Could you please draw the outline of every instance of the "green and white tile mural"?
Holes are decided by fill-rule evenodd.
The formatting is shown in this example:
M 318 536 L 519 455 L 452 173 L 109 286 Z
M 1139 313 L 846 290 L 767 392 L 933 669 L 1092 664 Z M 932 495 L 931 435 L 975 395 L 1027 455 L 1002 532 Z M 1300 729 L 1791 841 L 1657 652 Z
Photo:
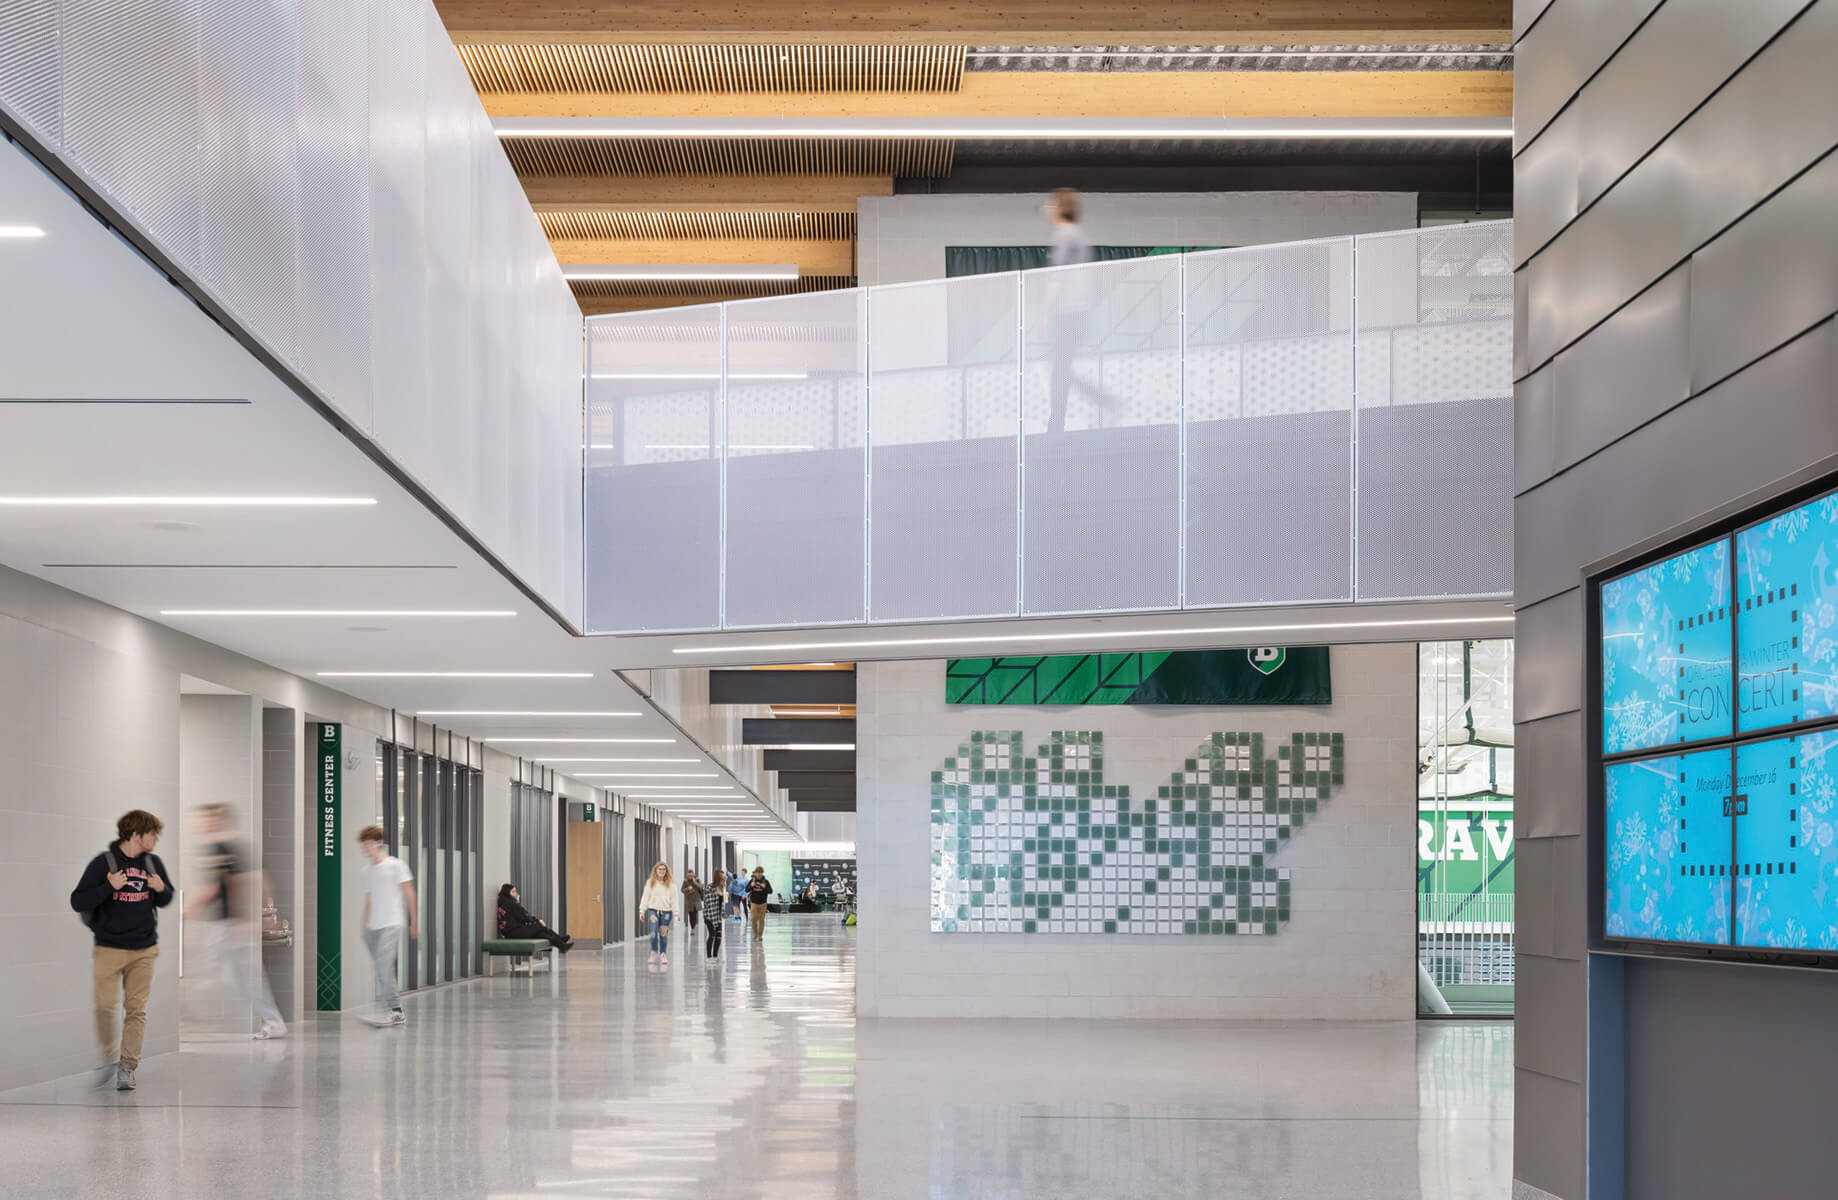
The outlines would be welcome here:
M 1344 783 L 1345 744 L 1343 733 L 1293 733 L 1286 741 L 1246 732 L 1214 732 L 1148 796 L 1134 797 L 1128 784 L 1107 782 L 1103 732 L 1059 731 L 1028 755 L 1019 731 L 976 731 L 931 776 L 931 929 L 947 933 L 1117 933 L 1273 936 L 1290 919 L 1290 872 L 1275 865 L 1288 841 Z

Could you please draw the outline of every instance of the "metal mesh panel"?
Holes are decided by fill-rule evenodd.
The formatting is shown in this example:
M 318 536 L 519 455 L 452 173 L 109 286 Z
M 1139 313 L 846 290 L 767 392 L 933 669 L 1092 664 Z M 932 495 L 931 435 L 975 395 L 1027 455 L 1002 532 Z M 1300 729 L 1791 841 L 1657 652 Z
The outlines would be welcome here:
M 721 531 L 720 398 L 722 307 L 711 305 L 589 319 L 588 443 L 584 481 L 584 627 L 595 633 L 716 629 L 720 621 Z
M 398 252 L 374 255 L 371 261 L 372 311 L 372 431 L 411 472 L 409 448 L 431 424 L 429 364 L 430 340 L 429 282 L 426 257 L 418 251 L 426 222 L 427 156 L 425 48 L 419 13 L 402 4 L 372 3 L 368 35 L 370 63 L 370 200 L 373 246 L 396 248 Z
M 201 37 L 199 102 L 202 125 L 199 270 L 204 281 L 244 325 L 289 365 L 299 366 L 295 304 L 299 222 L 298 106 L 294 5 L 272 2 L 251 4 L 241 0 L 206 0 Z
M 1017 547 L 1020 386 L 1018 367 L 1019 276 L 1002 274 L 871 290 L 868 297 L 870 329 L 871 621 L 920 620 L 1012 615 L 1017 613 Z
M 1351 386 L 1353 355 L 1350 239 L 1326 241 L 1188 255 L 1185 284 L 1186 477 L 1185 604 L 1190 607 L 1351 599 Z
M 62 134 L 62 77 L 59 41 L 59 0 L 0 0 L 0 102 L 53 144 Z
M 197 267 L 202 135 L 199 96 L 200 0 L 66 0 L 64 7 L 64 150 L 149 233 L 171 260 L 188 269 Z
M 461 104 L 464 75 L 438 18 L 426 12 L 422 34 L 426 41 L 427 153 L 426 223 L 421 241 L 429 269 L 429 375 L 431 387 L 427 422 L 414 441 L 421 453 L 412 468 L 440 495 L 473 499 L 476 472 L 508 464 L 511 448 L 508 438 L 469 454 L 480 389 L 478 343 L 480 302 L 477 275 L 473 127 L 468 110 Z M 488 545 L 509 548 L 507 514 L 474 510 L 477 532 Z
M 1357 592 L 1360 600 L 1510 593 L 1512 574 L 1511 227 L 1491 222 L 1357 238 L 1359 300 L 1357 462 Z
M 370 122 L 368 17 L 365 0 L 318 0 L 300 7 L 298 38 L 299 245 L 298 318 L 300 365 L 322 394 L 363 430 L 371 430 L 371 265 L 375 258 L 370 193 Z
M 865 376 L 862 292 L 855 290 L 730 303 L 726 344 L 725 625 L 731 628 L 863 621 L 865 614 Z
M 1030 614 L 1172 608 L 1179 604 L 1180 476 L 1180 257 L 1169 256 L 1024 273 L 1023 612 Z

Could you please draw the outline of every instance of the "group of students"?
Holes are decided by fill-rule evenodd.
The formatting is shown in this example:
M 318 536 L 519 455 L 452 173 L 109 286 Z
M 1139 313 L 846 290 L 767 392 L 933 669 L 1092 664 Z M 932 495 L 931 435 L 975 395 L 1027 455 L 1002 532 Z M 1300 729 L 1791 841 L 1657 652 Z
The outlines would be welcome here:
M 720 962 L 725 918 L 730 908 L 730 902 L 744 898 L 750 908 L 750 932 L 754 941 L 763 938 L 765 919 L 773 888 L 762 867 L 755 867 L 751 875 L 731 878 L 725 870 L 717 869 L 713 882 L 700 882 L 691 869 L 679 887 L 668 864 L 660 861 L 652 868 L 639 902 L 649 935 L 648 969 L 660 970 L 668 966 L 668 942 L 679 894 L 692 932 L 699 920 L 705 931 L 705 966 L 711 967 Z

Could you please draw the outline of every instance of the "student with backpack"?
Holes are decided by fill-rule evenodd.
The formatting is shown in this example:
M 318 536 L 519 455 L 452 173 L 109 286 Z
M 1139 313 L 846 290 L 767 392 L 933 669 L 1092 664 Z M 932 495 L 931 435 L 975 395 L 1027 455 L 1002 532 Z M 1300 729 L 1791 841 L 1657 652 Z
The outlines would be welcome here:
M 96 1082 L 100 1087 L 112 1076 L 118 1091 L 134 1091 L 144 1037 L 147 1006 L 158 952 L 157 910 L 171 903 L 175 894 L 170 876 L 153 852 L 163 831 L 163 822 L 148 812 L 133 809 L 118 820 L 116 841 L 90 861 L 69 900 L 94 935 L 92 959 L 96 1030 L 104 1061 Z M 117 1049 L 114 1014 L 120 997 L 124 1010 Z

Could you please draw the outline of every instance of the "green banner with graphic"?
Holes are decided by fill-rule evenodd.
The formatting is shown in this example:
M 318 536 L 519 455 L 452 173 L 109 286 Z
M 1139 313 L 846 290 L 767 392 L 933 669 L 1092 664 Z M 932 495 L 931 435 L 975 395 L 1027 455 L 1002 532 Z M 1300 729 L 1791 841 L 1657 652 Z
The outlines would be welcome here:
M 973 705 L 1326 705 L 1332 703 L 1329 647 L 1261 647 L 1248 649 L 948 659 L 946 681 L 947 703 Z
M 341 796 L 342 727 L 335 723 L 318 723 L 315 737 L 318 825 L 320 839 L 317 860 L 317 938 L 316 993 L 318 1010 L 334 1012 L 341 1010 L 341 931 L 342 927 L 341 858 L 342 823 Z
M 1419 893 L 1459 896 L 1513 896 L 1515 884 L 1514 810 L 1512 797 L 1489 795 L 1447 801 L 1446 806 L 1421 800 L 1418 813 Z

